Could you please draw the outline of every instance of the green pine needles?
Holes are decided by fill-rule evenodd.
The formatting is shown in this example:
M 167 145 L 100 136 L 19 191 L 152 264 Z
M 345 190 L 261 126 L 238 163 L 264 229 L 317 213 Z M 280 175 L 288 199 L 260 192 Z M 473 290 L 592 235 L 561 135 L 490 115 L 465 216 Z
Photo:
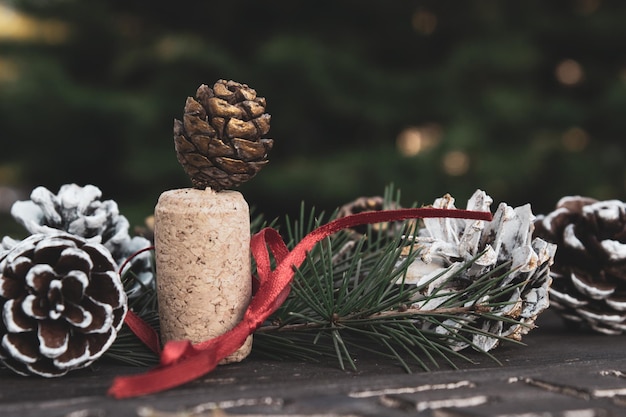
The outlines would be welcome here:
M 421 295 L 426 287 L 443 273 L 422 285 L 404 284 L 404 277 L 408 267 L 419 254 L 419 250 L 412 251 L 408 236 L 415 234 L 416 222 L 405 222 L 394 235 L 378 232 L 370 225 L 367 233 L 356 239 L 352 231 L 341 231 L 316 246 L 295 274 L 290 295 L 264 326 L 257 330 L 254 337 L 254 352 L 276 358 L 289 357 L 307 360 L 319 360 L 323 355 L 337 358 L 340 367 L 356 369 L 355 358 L 360 352 L 367 351 L 398 362 L 407 372 L 411 372 L 415 364 L 425 370 L 438 367 L 441 360 L 456 368 L 453 358 L 471 359 L 459 352 L 462 348 L 470 346 L 496 359 L 475 343 L 474 338 L 505 339 L 501 335 L 484 328 L 480 323 L 510 319 L 492 313 L 493 309 L 508 303 L 511 295 L 521 283 L 502 285 L 509 271 L 505 264 L 464 286 L 462 282 L 462 273 L 473 265 L 473 259 L 447 278 L 441 288 L 462 287 L 452 298 L 448 293 L 436 291 L 425 297 Z M 299 220 L 291 222 L 287 218 L 286 235 L 290 249 L 309 232 L 323 223 L 323 214 L 317 215 L 312 209 L 307 217 L 303 206 Z M 418 300 L 424 305 L 438 298 L 445 299 L 434 309 L 426 310 L 411 306 Z

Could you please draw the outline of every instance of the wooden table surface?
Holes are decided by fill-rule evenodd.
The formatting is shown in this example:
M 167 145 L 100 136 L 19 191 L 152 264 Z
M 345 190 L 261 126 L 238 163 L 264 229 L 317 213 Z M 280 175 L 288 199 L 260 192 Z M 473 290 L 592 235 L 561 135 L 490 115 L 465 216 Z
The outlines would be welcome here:
M 341 371 L 335 362 L 313 363 L 268 360 L 252 356 L 241 363 L 224 366 L 196 381 L 160 394 L 125 400 L 113 400 L 105 394 L 114 376 L 140 372 L 145 369 L 100 363 L 88 370 L 75 371 L 62 378 L 50 379 L 17 376 L 4 369 L 0 370 L 0 416 L 122 417 L 126 416 L 179 417 L 257 415 L 314 416 L 403 416 L 412 415 L 442 417 L 498 416 L 517 417 L 591 417 L 626 416 L 626 336 L 613 337 L 568 330 L 549 311 L 539 318 L 540 327 L 524 337 L 525 346 L 507 344 L 492 351 L 503 364 L 499 365 L 485 356 L 473 354 L 476 364 L 458 362 L 461 369 L 455 370 L 446 366 L 432 372 L 405 373 L 391 360 L 362 357 L 357 358 L 358 371 Z

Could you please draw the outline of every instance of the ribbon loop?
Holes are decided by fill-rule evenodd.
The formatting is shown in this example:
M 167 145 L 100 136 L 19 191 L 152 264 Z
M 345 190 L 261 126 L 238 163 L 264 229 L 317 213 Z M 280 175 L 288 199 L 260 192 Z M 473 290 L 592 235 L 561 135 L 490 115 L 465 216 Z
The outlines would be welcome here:
M 160 362 L 161 366 L 169 366 L 181 361 L 185 358 L 194 355 L 194 349 L 192 343 L 188 340 L 183 340 L 181 341 L 172 341 L 167 343 L 164 348 L 161 354 Z
M 275 229 L 269 228 L 265 228 L 251 237 L 251 253 L 256 263 L 257 271 L 260 284 L 265 280 L 269 278 L 271 273 L 271 263 L 267 246 L 268 246 L 274 257 L 277 264 L 283 261 L 288 255 L 289 251 L 280 235 Z

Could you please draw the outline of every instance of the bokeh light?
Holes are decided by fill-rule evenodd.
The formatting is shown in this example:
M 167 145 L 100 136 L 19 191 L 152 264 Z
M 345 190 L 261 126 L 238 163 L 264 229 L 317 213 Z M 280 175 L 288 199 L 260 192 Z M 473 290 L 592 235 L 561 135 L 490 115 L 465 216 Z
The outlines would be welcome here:
M 68 28 L 61 21 L 50 19 L 36 19 L 16 11 L 6 5 L 0 4 L 0 39 L 10 39 L 24 41 L 42 41 L 51 44 L 56 44 L 62 42 L 67 38 L 68 32 Z
M 447 152 L 443 157 L 442 162 L 444 172 L 448 175 L 453 176 L 461 176 L 465 174 L 469 171 L 470 165 L 470 157 L 466 152 L 457 150 Z
M 572 59 L 565 59 L 558 64 L 555 69 L 555 75 L 559 83 L 569 86 L 573 86 L 578 84 L 582 82 L 584 78 L 584 72 L 583 68 L 580 63 Z
M 415 12 L 412 17 L 412 21 L 411 21 L 413 29 L 417 32 L 424 35 L 431 35 L 435 30 L 437 26 L 437 16 L 433 13 L 423 8 L 418 8 Z
M 584 150 L 588 146 L 590 139 L 589 134 L 583 129 L 579 127 L 572 127 L 564 132 L 561 138 L 562 145 L 567 151 L 574 152 L 579 152 Z
M 422 152 L 433 148 L 440 142 L 442 134 L 442 129 L 440 125 L 432 123 L 420 127 L 412 126 L 401 131 L 396 140 L 396 145 L 398 150 L 402 156 L 409 157 L 414 156 Z

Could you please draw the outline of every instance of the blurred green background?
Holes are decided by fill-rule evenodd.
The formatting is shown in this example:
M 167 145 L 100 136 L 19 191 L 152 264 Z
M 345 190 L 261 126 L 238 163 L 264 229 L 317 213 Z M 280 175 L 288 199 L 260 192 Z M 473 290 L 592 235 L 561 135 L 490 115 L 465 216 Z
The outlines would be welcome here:
M 580 194 L 602 199 L 626 199 L 626 2 L 617 0 L 433 1 L 270 1 L 0 0 L 0 187 L 1 235 L 10 233 L 13 223 L 6 212 L 15 198 L 26 199 L 32 188 L 41 184 L 56 192 L 63 183 L 94 184 L 103 189 L 104 199 L 115 199 L 134 225 L 150 214 L 161 191 L 191 186 L 175 157 L 172 135 L 172 119 L 181 117 L 186 96 L 193 95 L 198 85 L 224 78 L 246 83 L 267 99 L 275 145 L 269 165 L 241 189 L 249 203 L 270 217 L 294 212 L 301 201 L 329 210 L 362 195 L 379 195 L 390 182 L 402 191 L 402 204 L 427 204 L 445 193 L 452 193 L 461 207 L 476 188 L 484 189 L 498 202 L 518 205 L 531 202 L 535 213 L 546 213 L 563 195 Z

